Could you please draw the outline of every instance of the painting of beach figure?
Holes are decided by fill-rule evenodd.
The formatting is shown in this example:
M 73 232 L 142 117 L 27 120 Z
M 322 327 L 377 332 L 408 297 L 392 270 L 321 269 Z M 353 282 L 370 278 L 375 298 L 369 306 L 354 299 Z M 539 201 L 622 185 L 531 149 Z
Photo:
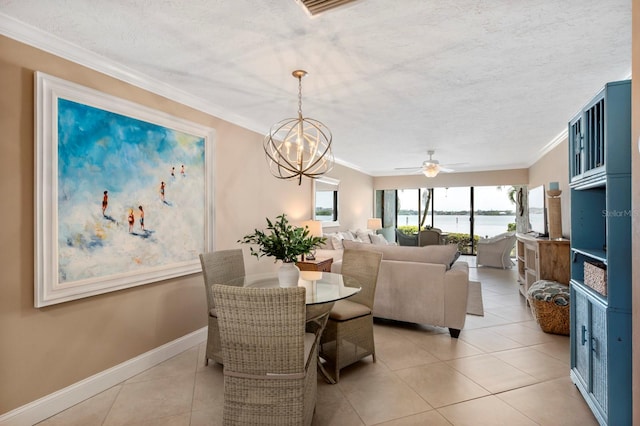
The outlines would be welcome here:
M 94 290 L 109 290 L 166 278 L 166 271 L 177 265 L 195 265 L 200 253 L 208 250 L 207 231 L 207 187 L 207 137 L 199 132 L 192 133 L 103 108 L 60 95 L 54 101 L 56 112 L 52 128 L 57 129 L 54 139 L 57 151 L 50 156 L 56 159 L 53 180 L 57 184 L 52 192 L 54 209 L 51 213 L 55 227 L 51 241 L 57 254 L 54 264 L 56 277 L 49 293 L 66 293 L 86 286 L 90 296 Z

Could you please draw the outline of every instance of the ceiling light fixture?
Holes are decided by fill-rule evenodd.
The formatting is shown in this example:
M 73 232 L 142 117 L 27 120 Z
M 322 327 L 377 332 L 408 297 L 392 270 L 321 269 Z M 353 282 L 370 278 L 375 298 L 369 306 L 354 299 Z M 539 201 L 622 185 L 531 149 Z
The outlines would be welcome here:
M 303 176 L 313 179 L 318 178 L 333 168 L 334 158 L 331 148 L 332 140 L 332 135 L 330 131 L 324 124 L 317 120 L 303 117 L 302 112 L 302 87 L 301 80 L 308 72 L 301 70 L 292 71 L 293 76 L 298 79 L 298 117 L 285 119 L 273 125 L 264 139 L 264 148 L 271 173 L 278 179 L 292 179 L 297 178 L 300 186 Z
M 434 153 L 433 149 L 428 151 L 429 159 L 423 162 L 422 169 L 423 174 L 427 177 L 435 177 L 439 173 L 441 169 L 438 160 L 432 160 L 432 156 Z

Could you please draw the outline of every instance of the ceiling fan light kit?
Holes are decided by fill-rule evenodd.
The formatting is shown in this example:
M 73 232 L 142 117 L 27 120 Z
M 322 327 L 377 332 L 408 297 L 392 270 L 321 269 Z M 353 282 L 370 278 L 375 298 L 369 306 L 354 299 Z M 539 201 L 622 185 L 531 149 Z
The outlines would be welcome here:
M 429 163 L 425 162 L 423 165 L 423 169 L 422 171 L 425 176 L 430 178 L 433 177 L 437 176 L 440 171 L 440 167 L 439 164 L 435 163 Z
M 433 149 L 428 151 L 429 160 L 424 161 L 422 167 L 422 171 L 425 176 L 430 178 L 437 176 L 441 169 L 438 160 L 433 160 L 432 157 L 434 153 Z
M 397 170 L 412 170 L 411 174 L 416 173 L 421 173 L 430 178 L 435 177 L 441 172 L 449 173 L 455 170 L 448 168 L 448 165 L 441 165 L 439 161 L 432 158 L 435 152 L 434 150 L 428 150 L 429 159 L 424 161 L 421 166 L 411 167 L 406 167 L 394 168 Z M 464 163 L 455 163 L 458 164 L 466 164 Z
M 302 69 L 291 72 L 293 76 L 298 79 L 298 118 L 287 118 L 273 125 L 264 139 L 264 149 L 270 171 L 277 179 L 297 179 L 300 186 L 303 176 L 313 179 L 318 178 L 333 168 L 334 158 L 331 147 L 332 143 L 332 135 L 330 130 L 320 121 L 302 116 L 302 90 L 301 79 L 308 73 Z

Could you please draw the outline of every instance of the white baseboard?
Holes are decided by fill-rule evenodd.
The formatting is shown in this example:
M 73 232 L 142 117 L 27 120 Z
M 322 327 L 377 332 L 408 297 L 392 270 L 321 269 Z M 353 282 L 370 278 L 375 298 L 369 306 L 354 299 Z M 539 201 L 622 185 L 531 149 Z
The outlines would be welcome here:
M 205 327 L 108 369 L 80 381 L 60 390 L 22 406 L 0 416 L 0 426 L 31 426 L 116 385 L 182 352 L 205 341 L 207 337 L 207 328 Z

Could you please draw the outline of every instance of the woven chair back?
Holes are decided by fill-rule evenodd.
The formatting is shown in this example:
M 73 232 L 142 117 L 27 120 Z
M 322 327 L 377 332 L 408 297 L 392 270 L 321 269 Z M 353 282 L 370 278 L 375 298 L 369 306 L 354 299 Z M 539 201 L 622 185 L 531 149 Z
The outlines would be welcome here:
M 305 287 L 281 288 L 251 288 L 227 286 L 215 284 L 213 290 L 218 317 L 225 369 L 237 372 L 256 375 L 300 373 L 305 371 L 304 348 L 304 340 L 306 313 L 305 304 Z
M 242 249 L 230 249 L 204 253 L 200 254 L 200 259 L 202 267 L 204 281 L 207 297 L 208 309 L 210 310 L 215 308 L 213 294 L 210 288 L 215 284 L 222 284 L 234 279 L 245 275 L 245 269 Z
M 382 258 L 382 253 L 373 251 L 345 249 L 342 261 L 342 275 L 355 278 L 362 288 L 360 292 L 349 298 L 348 300 L 365 305 L 371 309 L 373 308 L 377 279 Z
M 439 245 L 441 241 L 441 234 L 438 230 L 431 229 L 427 230 L 421 230 L 418 237 L 419 241 L 419 246 L 435 245 Z

